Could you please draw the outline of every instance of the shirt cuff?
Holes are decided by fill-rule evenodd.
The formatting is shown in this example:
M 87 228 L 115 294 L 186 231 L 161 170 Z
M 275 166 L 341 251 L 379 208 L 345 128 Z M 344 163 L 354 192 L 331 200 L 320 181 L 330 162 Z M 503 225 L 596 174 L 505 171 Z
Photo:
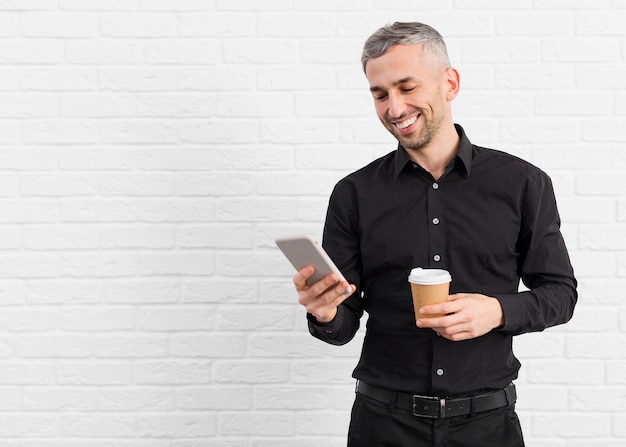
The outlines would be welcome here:
M 327 323 L 319 323 L 313 315 L 307 312 L 307 316 L 309 331 L 315 337 L 335 345 L 337 337 L 344 318 L 344 313 L 343 306 L 339 305 L 337 309 L 337 313 L 334 319 Z
M 504 325 L 499 330 L 507 332 L 515 332 L 525 325 L 525 308 L 522 297 L 522 293 L 511 294 L 497 295 L 496 298 L 499 301 L 502 308 L 504 319 Z

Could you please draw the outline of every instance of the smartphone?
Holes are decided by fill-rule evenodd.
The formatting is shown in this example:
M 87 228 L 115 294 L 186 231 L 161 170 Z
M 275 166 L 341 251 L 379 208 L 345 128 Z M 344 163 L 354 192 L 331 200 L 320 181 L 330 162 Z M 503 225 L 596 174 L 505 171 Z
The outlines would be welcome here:
M 275 240 L 276 244 L 297 271 L 308 265 L 314 266 L 315 270 L 314 274 L 306 281 L 307 285 L 311 286 L 331 273 L 335 273 L 341 282 L 346 280 L 325 251 L 311 235 L 298 235 L 296 236 L 282 237 Z

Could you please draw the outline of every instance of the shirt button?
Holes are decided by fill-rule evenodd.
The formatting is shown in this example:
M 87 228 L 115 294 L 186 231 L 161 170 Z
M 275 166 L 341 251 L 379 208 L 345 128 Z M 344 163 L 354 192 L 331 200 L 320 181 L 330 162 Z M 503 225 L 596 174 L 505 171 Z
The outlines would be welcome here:
M 440 368 L 441 369 L 437 369 L 436 374 L 439 376 L 443 376 L 444 374 L 444 370 Z
M 437 190 L 439 187 L 438 183 L 434 182 L 436 183 L 433 183 L 432 188 L 433 186 L 433 189 Z
M 436 225 L 440 223 L 438 222 L 440 222 L 438 218 L 433 218 L 432 223 Z
M 441 260 L 440 254 L 439 256 L 438 254 L 433 256 L 433 260 L 437 262 Z

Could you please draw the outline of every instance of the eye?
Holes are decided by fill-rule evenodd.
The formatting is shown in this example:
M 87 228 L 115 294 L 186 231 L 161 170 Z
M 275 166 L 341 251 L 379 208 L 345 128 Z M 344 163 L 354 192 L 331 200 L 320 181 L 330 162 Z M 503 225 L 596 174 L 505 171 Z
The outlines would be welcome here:
M 387 98 L 388 95 L 384 93 L 382 94 L 378 94 L 374 95 L 374 99 L 377 101 L 381 101 Z
M 409 93 L 415 90 L 415 87 L 404 87 L 406 88 L 402 88 L 401 91 L 405 93 Z

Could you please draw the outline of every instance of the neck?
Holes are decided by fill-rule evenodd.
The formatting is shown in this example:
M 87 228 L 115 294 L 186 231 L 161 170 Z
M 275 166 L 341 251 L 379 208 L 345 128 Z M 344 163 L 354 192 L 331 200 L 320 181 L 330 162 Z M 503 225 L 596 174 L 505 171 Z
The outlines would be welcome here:
M 451 124 L 440 131 L 434 139 L 426 145 L 418 149 L 406 149 L 411 160 L 417 163 L 431 174 L 437 181 L 445 172 L 446 167 L 456 155 L 460 141 L 460 139 L 453 124 Z

